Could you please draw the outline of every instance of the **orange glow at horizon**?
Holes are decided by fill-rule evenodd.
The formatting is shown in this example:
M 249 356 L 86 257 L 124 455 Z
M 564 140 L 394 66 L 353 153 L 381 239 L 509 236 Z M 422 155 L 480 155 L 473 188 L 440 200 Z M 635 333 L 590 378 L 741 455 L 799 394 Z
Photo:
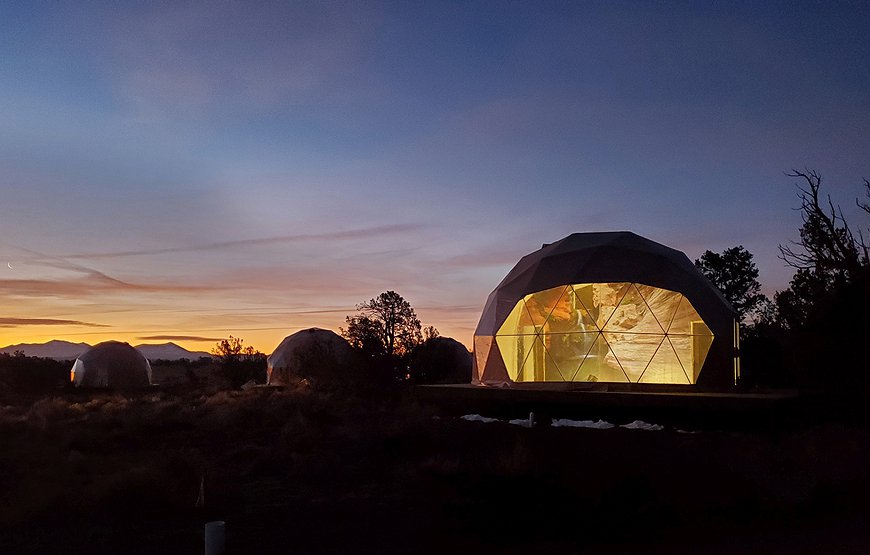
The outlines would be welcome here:
M 25 343 L 45 343 L 52 340 L 61 340 L 76 343 L 84 342 L 93 345 L 100 342 L 111 340 L 126 342 L 132 345 L 174 343 L 188 350 L 210 352 L 218 341 L 231 335 L 243 339 L 245 346 L 249 345 L 261 352 L 270 354 L 285 337 L 302 329 L 313 327 L 329 329 L 339 334 L 345 320 L 336 318 L 334 322 L 313 319 L 288 322 L 286 326 L 267 329 L 247 329 L 243 327 L 235 328 L 228 325 L 225 330 L 217 330 L 218 326 L 211 327 L 206 330 L 198 329 L 189 329 L 153 330 L 146 332 L 137 332 L 125 331 L 119 325 L 116 332 L 110 328 L 98 331 L 93 328 L 78 326 L 51 326 L 51 330 L 41 326 L 23 326 L 19 328 L 0 328 L 0 348 Z M 452 337 L 470 348 L 471 338 L 476 320 L 467 326 L 439 326 L 437 322 L 421 319 L 425 325 L 434 325 L 442 336 Z M 203 339 L 190 339 L 200 335 Z M 162 337 L 157 339 L 151 337 Z
M 201 247 L 194 253 L 171 251 L 157 254 L 116 252 L 105 246 L 106 255 L 48 255 L 27 248 L 5 247 L 19 261 L 0 282 L 5 288 L 0 300 L 0 347 L 24 343 L 44 343 L 54 339 L 93 344 L 111 339 L 136 345 L 172 342 L 190 351 L 210 351 L 218 341 L 231 335 L 243 339 L 245 345 L 269 354 L 287 335 L 313 326 L 338 332 L 345 324 L 345 317 L 356 313 L 355 306 L 385 290 L 397 290 L 414 307 L 423 326 L 434 325 L 442 336 L 452 337 L 469 347 L 489 286 L 462 289 L 458 294 L 447 286 L 450 271 L 434 272 L 437 257 L 400 271 L 385 265 L 377 254 L 360 253 L 385 232 L 390 242 L 386 252 L 418 241 L 404 230 L 374 228 L 325 235 L 326 239 L 283 242 L 265 239 L 263 245 Z M 270 262 L 274 260 L 294 260 L 293 264 Z M 318 261 L 328 255 L 331 265 Z

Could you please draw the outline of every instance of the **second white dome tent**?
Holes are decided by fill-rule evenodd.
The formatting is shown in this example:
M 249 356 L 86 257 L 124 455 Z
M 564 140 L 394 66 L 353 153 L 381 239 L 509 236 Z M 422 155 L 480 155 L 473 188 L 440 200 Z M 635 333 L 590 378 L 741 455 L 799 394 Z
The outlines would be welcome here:
M 148 387 L 151 383 L 152 377 L 152 371 L 149 361 L 136 349 L 127 343 L 115 341 L 106 341 L 93 346 L 75 360 L 71 372 L 71 381 L 78 387 L 93 387 L 123 389 Z

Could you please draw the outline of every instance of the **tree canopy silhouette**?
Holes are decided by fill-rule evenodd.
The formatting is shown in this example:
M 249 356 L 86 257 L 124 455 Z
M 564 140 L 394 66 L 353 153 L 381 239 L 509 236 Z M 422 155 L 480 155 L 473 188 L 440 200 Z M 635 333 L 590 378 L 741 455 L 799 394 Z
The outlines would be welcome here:
M 258 351 L 251 346 L 244 346 L 244 340 L 230 335 L 229 337 L 218 342 L 211 352 L 218 359 L 223 374 L 233 387 L 238 387 L 251 380 L 261 382 L 265 381 L 266 365 L 266 358 L 264 354 Z
M 356 306 L 359 315 L 346 317 L 347 328 L 341 328 L 341 333 L 353 347 L 369 355 L 382 355 L 388 357 L 404 357 L 423 341 L 421 323 L 414 310 L 404 298 L 394 291 L 386 291 L 376 297 Z
M 721 254 L 706 250 L 699 259 L 695 260 L 695 264 L 705 275 L 723 294 L 737 312 L 741 322 L 751 316 L 758 316 L 768 299 L 761 292 L 761 285 L 758 280 L 759 272 L 753 260 L 753 255 L 741 245 L 726 249 Z

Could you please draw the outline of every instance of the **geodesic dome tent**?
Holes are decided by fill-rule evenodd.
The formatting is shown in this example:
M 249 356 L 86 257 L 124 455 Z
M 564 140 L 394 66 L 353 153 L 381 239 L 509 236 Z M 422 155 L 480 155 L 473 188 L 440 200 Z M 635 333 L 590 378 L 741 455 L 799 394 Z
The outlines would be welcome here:
M 739 370 L 736 314 L 728 302 L 683 253 L 629 232 L 575 233 L 522 258 L 489 296 L 474 335 L 473 384 L 501 384 L 517 382 L 607 382 L 651 384 L 691 384 L 724 386 L 735 383 Z
M 298 378 L 318 378 L 333 379 L 342 366 L 348 362 L 352 355 L 352 349 L 347 341 L 333 331 L 316 328 L 309 328 L 287 336 L 267 359 L 267 385 L 288 385 L 294 376 Z
M 417 383 L 432 384 L 468 383 L 471 375 L 472 365 L 472 359 L 471 354 L 463 344 L 452 338 L 439 336 L 429 339 L 414 349 L 410 359 L 410 370 L 411 378 Z
M 75 360 L 71 372 L 71 381 L 78 387 L 136 388 L 150 386 L 152 377 L 152 372 L 149 362 L 138 350 L 126 343 L 114 341 L 106 341 L 93 346 Z

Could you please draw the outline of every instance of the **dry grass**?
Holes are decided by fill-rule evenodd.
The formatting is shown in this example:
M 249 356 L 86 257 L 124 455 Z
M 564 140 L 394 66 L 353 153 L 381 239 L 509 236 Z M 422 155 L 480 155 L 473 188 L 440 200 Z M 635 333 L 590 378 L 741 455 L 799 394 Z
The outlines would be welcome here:
M 435 416 L 399 394 L 380 396 L 317 392 L 301 385 L 298 389 L 176 393 L 153 390 L 130 395 L 80 392 L 43 398 L 9 397 L 0 402 L 0 551 L 17 553 L 122 552 L 199 553 L 202 523 L 215 518 L 227 520 L 231 547 L 239 552 L 282 553 L 292 544 L 295 553 L 472 551 L 488 553 L 607 551 L 682 550 L 723 540 L 722 552 L 749 551 L 739 538 L 751 538 L 766 548 L 765 538 L 784 538 L 785 546 L 800 546 L 807 536 L 825 541 L 843 539 L 835 521 L 867 523 L 863 500 L 870 494 L 870 481 L 865 470 L 870 452 L 870 434 L 865 428 L 837 425 L 779 431 L 683 434 L 672 431 L 593 430 L 540 427 L 531 430 L 505 424 L 480 424 Z M 205 484 L 205 507 L 196 507 L 201 482 Z M 862 543 L 866 535 L 847 538 Z

